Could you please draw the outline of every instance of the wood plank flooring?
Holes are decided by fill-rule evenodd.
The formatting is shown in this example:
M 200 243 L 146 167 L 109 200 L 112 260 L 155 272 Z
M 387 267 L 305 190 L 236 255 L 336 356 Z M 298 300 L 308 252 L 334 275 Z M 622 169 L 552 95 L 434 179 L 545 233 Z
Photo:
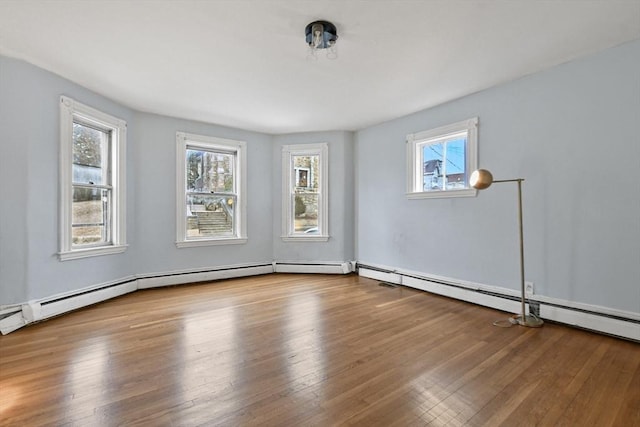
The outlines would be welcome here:
M 340 276 L 274 274 L 256 277 L 140 291 L 37 324 L 0 337 L 0 425 L 7 426 L 332 426 L 342 425 L 379 426 L 640 426 L 640 344 L 547 323 L 542 329 L 494 327 L 491 322 L 508 317 L 505 313 L 407 288 L 379 286 L 379 282 L 354 275 Z

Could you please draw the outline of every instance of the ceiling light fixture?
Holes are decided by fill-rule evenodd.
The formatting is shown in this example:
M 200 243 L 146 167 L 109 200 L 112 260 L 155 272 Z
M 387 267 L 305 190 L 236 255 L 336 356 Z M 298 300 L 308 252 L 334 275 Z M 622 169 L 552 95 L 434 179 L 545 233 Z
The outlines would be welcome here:
M 338 38 L 337 31 L 335 25 L 327 21 L 314 21 L 306 26 L 305 33 L 306 37 L 306 41 L 310 48 L 309 57 L 317 60 L 317 52 L 323 49 L 327 49 L 326 55 L 328 59 L 336 59 L 337 55 L 336 42 Z

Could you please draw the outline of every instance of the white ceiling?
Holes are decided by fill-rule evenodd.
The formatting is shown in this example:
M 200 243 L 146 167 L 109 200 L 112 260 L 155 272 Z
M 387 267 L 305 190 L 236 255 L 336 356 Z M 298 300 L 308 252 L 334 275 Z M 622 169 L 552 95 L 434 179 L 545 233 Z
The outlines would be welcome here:
M 334 130 L 355 130 L 424 109 L 499 84 L 602 49 L 640 38 L 640 0 L 495 0 L 491 1 L 435 0 L 413 1 L 370 0 L 314 1 L 290 0 L 199 0 L 75 0 L 0 0 L 0 54 L 20 58 L 60 75 L 137 110 L 271 133 Z M 338 60 L 328 60 L 322 54 L 316 63 L 308 60 L 304 34 L 305 25 L 317 18 L 331 21 L 338 27 Z

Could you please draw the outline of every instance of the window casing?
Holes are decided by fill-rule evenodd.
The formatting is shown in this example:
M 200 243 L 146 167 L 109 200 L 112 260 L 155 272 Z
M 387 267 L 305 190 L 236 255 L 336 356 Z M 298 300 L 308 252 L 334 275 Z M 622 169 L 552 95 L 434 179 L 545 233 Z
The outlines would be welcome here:
M 287 241 L 325 241 L 329 240 L 328 225 L 328 147 L 326 143 L 319 144 L 285 145 L 282 149 L 282 184 L 283 188 L 282 223 L 282 240 Z
M 60 102 L 60 246 L 59 257 L 61 261 L 123 252 L 126 248 L 125 179 L 126 122 L 94 109 L 62 95 Z
M 411 199 L 422 198 L 461 197 L 475 196 L 477 191 L 469 186 L 469 176 L 477 167 L 477 133 L 478 117 L 414 134 L 407 135 L 407 197 Z
M 176 243 L 178 247 L 183 247 L 246 243 L 246 212 L 245 205 L 246 183 L 246 142 L 178 132 L 176 137 L 177 141 L 177 238 Z

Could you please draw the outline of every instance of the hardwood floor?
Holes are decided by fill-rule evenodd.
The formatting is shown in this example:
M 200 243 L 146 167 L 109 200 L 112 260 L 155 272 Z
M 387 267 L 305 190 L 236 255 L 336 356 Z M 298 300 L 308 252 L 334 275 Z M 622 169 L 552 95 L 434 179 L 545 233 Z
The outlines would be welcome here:
M 327 426 L 338 425 L 383 426 L 463 425 L 476 426 L 640 426 L 640 344 L 552 324 L 539 329 L 494 327 L 492 321 L 508 317 L 504 313 L 407 288 L 381 287 L 377 281 L 356 276 L 274 275 L 140 291 L 93 306 L 0 337 L 0 425 L 50 425 L 97 426 L 104 425 Z

